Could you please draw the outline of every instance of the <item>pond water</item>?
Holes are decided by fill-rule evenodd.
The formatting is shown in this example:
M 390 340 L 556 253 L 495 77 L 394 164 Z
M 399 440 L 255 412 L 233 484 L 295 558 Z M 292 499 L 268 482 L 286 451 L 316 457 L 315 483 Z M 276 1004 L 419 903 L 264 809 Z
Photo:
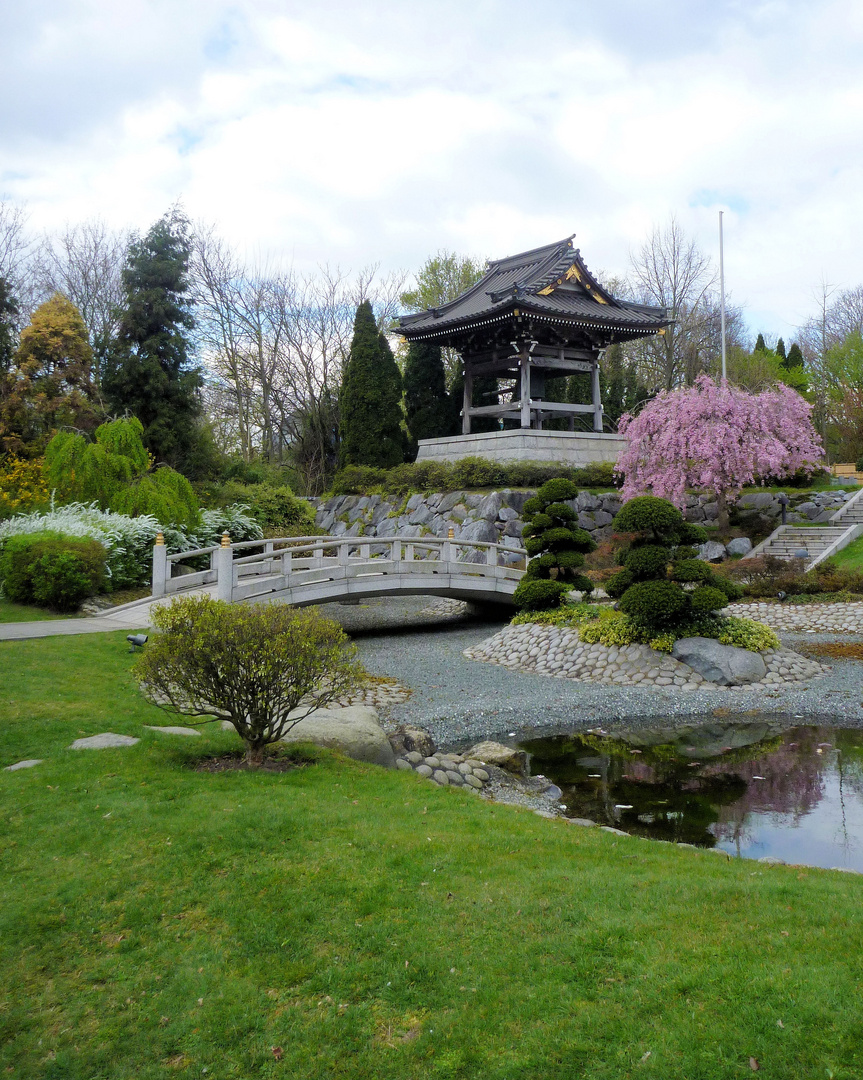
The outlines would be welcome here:
M 793 863 L 863 870 L 863 731 L 810 725 L 791 728 L 771 718 L 742 718 L 733 722 L 721 720 L 679 728 L 618 728 L 521 742 L 531 755 L 531 773 L 547 775 L 561 790 L 567 816 L 588 818 L 641 836 L 719 848 L 732 855 L 756 859 L 768 855 Z

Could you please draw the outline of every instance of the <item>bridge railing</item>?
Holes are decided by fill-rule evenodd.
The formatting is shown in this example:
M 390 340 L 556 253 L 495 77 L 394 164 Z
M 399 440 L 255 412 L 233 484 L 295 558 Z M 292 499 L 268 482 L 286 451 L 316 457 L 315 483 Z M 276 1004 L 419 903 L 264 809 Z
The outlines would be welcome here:
M 152 596 L 159 597 L 214 584 L 217 597 L 231 602 L 314 584 L 360 576 L 394 574 L 448 574 L 519 579 L 524 571 L 516 564 L 527 558 L 525 549 L 487 542 L 430 537 L 418 538 L 371 538 L 316 536 L 274 538 L 233 543 L 226 532 L 220 545 L 168 555 L 160 533 L 153 550 Z M 208 556 L 209 568 L 191 571 L 181 566 L 186 560 Z

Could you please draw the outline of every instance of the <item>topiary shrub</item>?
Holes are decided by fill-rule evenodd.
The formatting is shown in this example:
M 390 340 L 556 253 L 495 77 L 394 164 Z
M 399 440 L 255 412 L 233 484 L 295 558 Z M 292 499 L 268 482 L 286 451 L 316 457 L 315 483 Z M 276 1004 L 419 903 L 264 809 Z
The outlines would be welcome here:
M 525 576 L 516 588 L 513 598 L 514 605 L 521 611 L 542 611 L 559 607 L 567 594 L 571 589 L 570 585 L 548 579 L 533 579 Z
M 630 545 L 621 552 L 618 560 L 623 568 L 605 583 L 606 592 L 619 600 L 619 607 L 635 622 L 650 630 L 669 629 L 686 621 L 694 612 L 701 614 L 726 607 L 730 595 L 707 564 L 693 557 L 692 544 L 703 541 L 704 530 L 685 521 L 680 511 L 664 500 L 651 496 L 639 496 L 626 503 L 614 519 L 614 530 L 634 535 Z M 688 591 L 693 585 L 697 586 L 693 592 Z
M 540 610 L 559 605 L 567 592 L 577 589 L 588 595 L 594 589 L 593 583 L 579 571 L 584 564 L 584 553 L 594 550 L 596 546 L 587 531 L 573 525 L 577 515 L 566 501 L 574 498 L 578 492 L 573 482 L 562 478 L 553 478 L 542 485 L 536 496 L 526 501 L 522 513 L 525 522 L 523 542 L 528 553 L 532 558 L 528 565 L 525 578 L 516 591 L 513 599 L 517 607 L 529 610 Z M 542 594 L 521 588 L 530 583 L 554 582 L 558 587 L 554 590 L 546 589 Z M 526 607 L 527 603 L 535 603 L 533 597 L 542 595 L 541 607 Z
M 94 540 L 65 537 L 48 532 L 11 536 L 5 541 L 0 559 L 0 578 L 6 598 L 14 602 L 39 605 L 64 612 L 77 610 L 82 600 L 107 588 L 106 569 L 107 552 L 103 545 Z
M 645 627 L 660 628 L 679 620 L 688 612 L 690 604 L 689 597 L 678 585 L 666 580 L 650 580 L 635 583 L 628 588 L 619 601 L 620 610 Z

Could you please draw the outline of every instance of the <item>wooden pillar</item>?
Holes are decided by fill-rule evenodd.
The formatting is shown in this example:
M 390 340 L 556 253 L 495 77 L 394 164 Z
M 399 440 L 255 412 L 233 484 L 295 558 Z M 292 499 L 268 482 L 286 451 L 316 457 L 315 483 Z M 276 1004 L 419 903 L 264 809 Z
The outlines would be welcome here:
M 601 401 L 600 378 L 598 358 L 593 363 L 591 371 L 592 394 L 593 416 L 593 428 L 595 432 L 602 432 L 603 428 L 603 413 Z
M 520 377 L 520 425 L 522 429 L 530 428 L 531 424 L 530 393 L 530 361 L 529 356 L 526 352 L 522 352 L 519 359 Z
M 472 404 L 473 375 L 469 361 L 464 360 L 464 385 L 463 400 L 462 423 L 462 433 L 466 435 L 471 433 L 470 409 Z

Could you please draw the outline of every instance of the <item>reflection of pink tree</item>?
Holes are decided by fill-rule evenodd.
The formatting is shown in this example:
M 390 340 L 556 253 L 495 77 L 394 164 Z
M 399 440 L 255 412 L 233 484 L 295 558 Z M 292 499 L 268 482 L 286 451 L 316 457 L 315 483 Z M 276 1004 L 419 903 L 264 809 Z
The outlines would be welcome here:
M 746 830 L 747 817 L 754 812 L 772 812 L 790 816 L 795 824 L 818 805 L 824 794 L 824 774 L 826 758 L 816 753 L 817 743 L 831 740 L 832 732 L 824 729 L 797 729 L 772 754 L 735 765 L 735 771 L 746 783 L 746 793 L 733 803 L 719 808 L 719 819 L 713 830 L 718 840 L 742 843 L 751 839 Z M 704 774 L 727 772 L 727 767 L 718 762 L 704 768 Z M 765 778 L 756 781 L 756 776 Z

